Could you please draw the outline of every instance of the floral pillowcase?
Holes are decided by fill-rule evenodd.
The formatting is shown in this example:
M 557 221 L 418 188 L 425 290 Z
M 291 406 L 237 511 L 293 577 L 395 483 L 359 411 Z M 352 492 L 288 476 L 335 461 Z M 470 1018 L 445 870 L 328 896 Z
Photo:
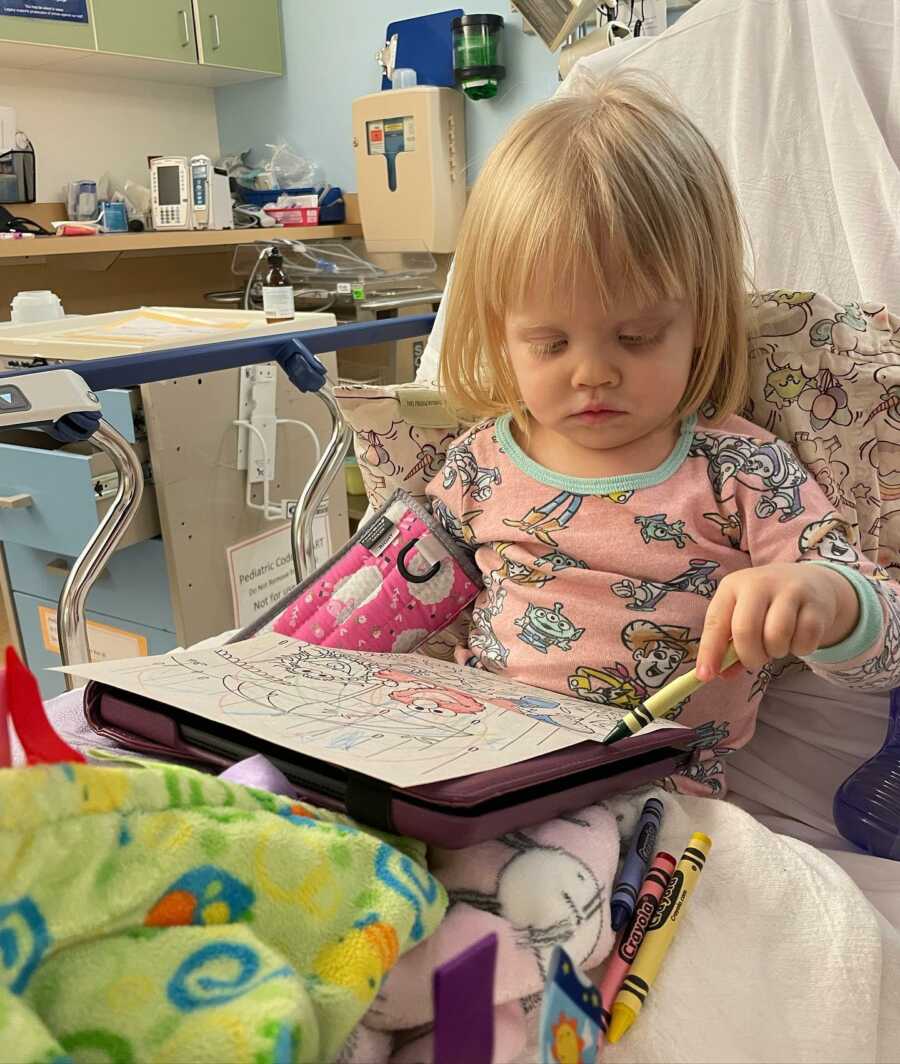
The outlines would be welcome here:
M 751 322 L 751 388 L 746 417 L 790 444 L 849 525 L 862 552 L 900 578 L 900 319 L 878 303 L 838 304 L 817 293 L 781 290 L 762 294 L 753 300 Z M 334 392 L 342 413 L 354 431 L 355 450 L 370 502 L 378 508 L 398 487 L 423 500 L 426 485 L 444 465 L 447 447 L 464 428 L 445 407 L 434 385 L 403 384 L 383 387 L 359 385 L 337 387 Z
M 840 305 L 816 293 L 780 290 L 762 294 L 752 305 L 750 402 L 745 413 L 749 419 L 789 443 L 852 530 L 858 546 L 869 559 L 889 569 L 894 578 L 900 577 L 900 319 L 880 303 L 851 303 Z

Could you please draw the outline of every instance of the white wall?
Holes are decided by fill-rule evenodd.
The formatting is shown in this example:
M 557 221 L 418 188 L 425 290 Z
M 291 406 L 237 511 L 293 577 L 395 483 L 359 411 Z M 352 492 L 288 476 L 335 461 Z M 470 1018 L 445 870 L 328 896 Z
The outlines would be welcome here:
M 202 87 L 32 70 L 0 69 L 0 104 L 12 106 L 17 110 L 17 126 L 29 136 L 36 150 L 37 199 L 42 202 L 63 200 L 62 189 L 70 180 L 96 178 L 110 174 L 120 189 L 127 177 L 148 185 L 147 156 L 157 154 L 206 154 L 215 159 L 220 151 L 213 89 Z

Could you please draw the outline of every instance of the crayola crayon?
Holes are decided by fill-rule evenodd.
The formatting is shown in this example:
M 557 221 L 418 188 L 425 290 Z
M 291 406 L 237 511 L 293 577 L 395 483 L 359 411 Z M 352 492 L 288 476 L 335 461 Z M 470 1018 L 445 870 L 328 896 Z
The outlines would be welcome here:
M 696 676 L 696 670 L 693 669 L 668 683 L 657 692 L 625 715 L 604 738 L 600 740 L 602 745 L 610 745 L 636 733 L 655 720 L 664 716 L 696 691 L 703 684 Z M 729 644 L 721 665 L 721 671 L 723 672 L 739 661 L 733 645 Z
M 600 983 L 601 1011 L 604 1032 L 609 1028 L 612 1005 L 633 962 L 663 893 L 676 867 L 676 858 L 667 852 L 658 851 L 644 881 L 631 918 L 618 937 Z
M 611 923 L 614 931 L 620 930 L 630 919 L 645 875 L 655 848 L 656 841 L 664 810 L 662 802 L 655 798 L 649 798 L 644 805 L 611 898 Z
M 612 1043 L 616 1043 L 634 1023 L 655 979 L 676 932 L 688 898 L 703 868 L 712 843 L 711 839 L 703 833 L 694 833 L 691 838 L 664 892 L 633 963 L 613 1004 L 611 1021 L 607 1038 Z

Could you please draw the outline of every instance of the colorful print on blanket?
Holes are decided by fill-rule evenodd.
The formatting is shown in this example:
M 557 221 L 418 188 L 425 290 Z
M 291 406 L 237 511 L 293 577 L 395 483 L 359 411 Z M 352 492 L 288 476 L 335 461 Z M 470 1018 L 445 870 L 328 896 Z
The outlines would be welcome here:
M 424 848 L 417 843 L 368 834 L 338 815 L 182 768 L 149 764 L 140 768 L 61 765 L 0 770 L 0 1061 L 31 1061 L 43 1064 L 100 1060 L 118 1063 L 197 1061 L 281 1064 L 333 1060 L 400 957 L 435 931 L 447 908 L 446 892 L 424 867 Z

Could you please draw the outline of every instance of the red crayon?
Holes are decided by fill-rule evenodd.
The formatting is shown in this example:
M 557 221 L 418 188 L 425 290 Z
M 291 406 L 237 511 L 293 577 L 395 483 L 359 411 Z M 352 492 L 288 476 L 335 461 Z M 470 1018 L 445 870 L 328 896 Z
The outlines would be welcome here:
M 601 1002 L 601 1013 L 603 1032 L 607 1030 L 610 1021 L 612 1005 L 633 962 L 668 882 L 677 865 L 675 857 L 665 851 L 659 851 L 654 858 L 641 887 L 631 919 L 618 935 L 599 987 Z

